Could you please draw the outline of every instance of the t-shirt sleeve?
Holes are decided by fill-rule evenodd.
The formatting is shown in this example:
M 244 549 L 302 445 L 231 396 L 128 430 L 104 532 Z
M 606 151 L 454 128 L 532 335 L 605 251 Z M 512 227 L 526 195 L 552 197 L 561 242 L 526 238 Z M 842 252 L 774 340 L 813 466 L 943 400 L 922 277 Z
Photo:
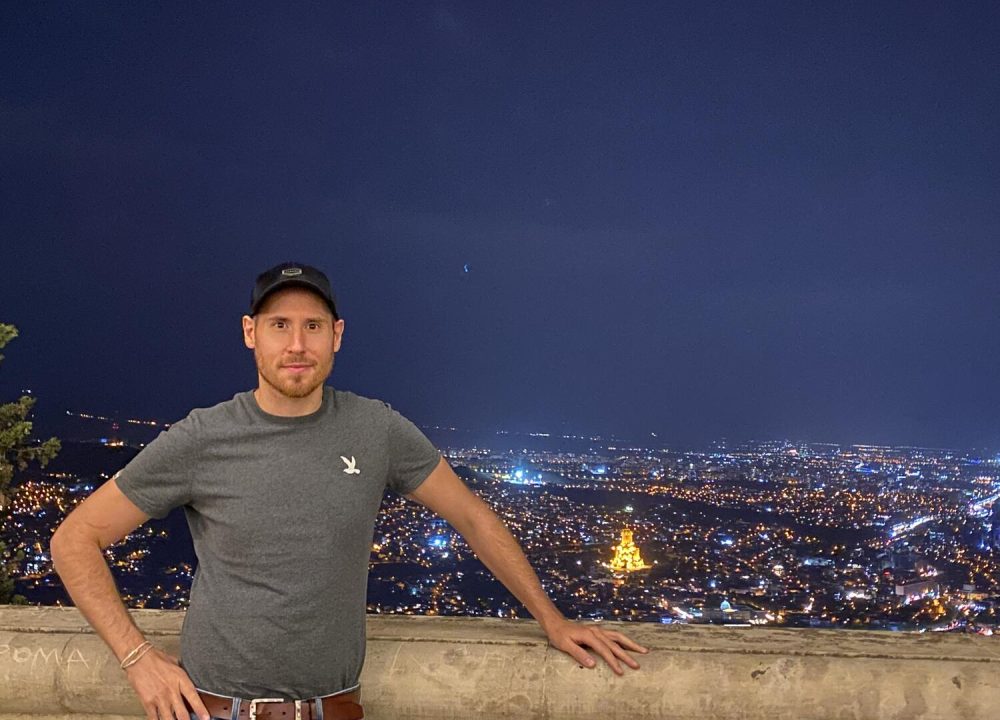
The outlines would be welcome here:
M 192 476 L 198 450 L 198 439 L 194 427 L 196 423 L 189 416 L 161 433 L 118 473 L 114 479 L 122 493 L 146 514 L 154 518 L 163 518 L 174 508 L 191 502 Z
M 391 408 L 388 408 L 389 416 L 388 442 L 389 456 L 387 487 L 400 494 L 407 494 L 414 491 L 431 473 L 440 461 L 441 455 L 431 442 L 413 423 Z

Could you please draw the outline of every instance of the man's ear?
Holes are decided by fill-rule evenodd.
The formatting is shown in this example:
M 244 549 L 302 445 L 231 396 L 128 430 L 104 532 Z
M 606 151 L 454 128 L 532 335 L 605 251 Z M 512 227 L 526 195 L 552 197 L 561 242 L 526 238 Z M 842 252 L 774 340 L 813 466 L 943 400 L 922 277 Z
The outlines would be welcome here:
M 334 353 L 339 352 L 340 350 L 344 329 L 344 321 L 342 318 L 334 322 L 333 326 L 334 332 Z
M 244 315 L 242 318 L 242 326 L 244 343 L 247 348 L 251 349 L 255 349 L 255 325 L 254 318 L 248 315 Z

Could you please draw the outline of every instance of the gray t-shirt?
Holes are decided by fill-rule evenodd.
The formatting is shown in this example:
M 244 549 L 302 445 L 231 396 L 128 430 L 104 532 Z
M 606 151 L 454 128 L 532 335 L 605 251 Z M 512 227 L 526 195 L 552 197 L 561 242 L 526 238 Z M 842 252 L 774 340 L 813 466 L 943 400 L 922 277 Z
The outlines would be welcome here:
M 307 698 L 356 688 L 364 661 L 367 576 L 375 519 L 386 486 L 403 495 L 416 489 L 438 464 L 441 455 L 418 428 L 384 403 L 326 386 L 320 410 L 305 417 L 282 417 L 264 413 L 249 390 L 211 408 L 197 409 L 154 440 L 122 470 L 115 480 L 122 492 L 146 514 L 160 518 L 179 505 L 184 507 L 199 562 L 181 635 L 181 662 L 197 687 L 213 693 L 247 698 L 264 697 Z

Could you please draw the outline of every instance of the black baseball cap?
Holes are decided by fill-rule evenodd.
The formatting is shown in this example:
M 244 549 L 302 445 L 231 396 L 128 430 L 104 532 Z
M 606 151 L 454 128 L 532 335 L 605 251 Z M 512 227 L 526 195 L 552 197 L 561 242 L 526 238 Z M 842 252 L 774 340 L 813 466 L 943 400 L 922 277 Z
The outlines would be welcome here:
M 278 265 L 262 273 L 258 276 L 251 295 L 250 310 L 249 315 L 256 315 L 264 300 L 273 292 L 284 287 L 295 286 L 303 287 L 316 293 L 325 301 L 331 310 L 335 319 L 339 319 L 335 300 L 329 280 L 323 272 L 314 267 L 299 263 L 287 262 Z

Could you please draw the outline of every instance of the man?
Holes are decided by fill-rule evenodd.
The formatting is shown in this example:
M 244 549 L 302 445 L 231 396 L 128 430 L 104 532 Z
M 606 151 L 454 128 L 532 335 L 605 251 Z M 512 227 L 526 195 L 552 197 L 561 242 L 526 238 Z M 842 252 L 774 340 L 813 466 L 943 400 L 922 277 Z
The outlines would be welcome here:
M 325 386 L 345 330 L 327 276 L 307 265 L 283 264 L 260 274 L 252 292 L 249 314 L 242 318 L 244 342 L 254 352 L 259 386 L 211 408 L 195 410 L 160 436 L 68 516 L 51 539 L 52 560 L 74 602 L 121 663 L 150 720 L 226 718 L 361 718 L 359 679 L 364 657 L 366 580 L 374 522 L 386 486 L 435 511 L 459 531 L 480 558 L 537 619 L 552 644 L 589 668 L 596 664 L 584 645 L 595 651 L 620 675 L 624 665 L 640 667 L 627 651 L 647 652 L 622 634 L 567 621 L 546 596 L 517 542 L 490 508 L 466 487 L 415 425 L 383 403 Z M 146 642 L 122 603 L 101 552 L 152 517 L 161 518 L 175 507 L 184 506 L 199 562 L 181 635 L 181 661 Z

